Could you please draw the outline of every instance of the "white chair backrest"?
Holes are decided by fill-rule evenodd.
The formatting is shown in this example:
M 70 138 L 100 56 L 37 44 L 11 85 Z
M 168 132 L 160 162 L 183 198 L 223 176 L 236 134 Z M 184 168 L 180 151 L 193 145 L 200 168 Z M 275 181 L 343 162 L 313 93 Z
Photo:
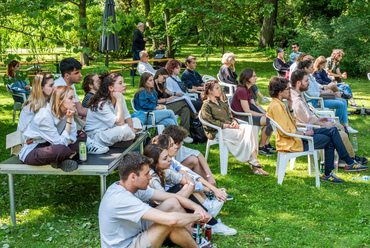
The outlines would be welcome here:
M 198 117 L 200 121 L 203 125 L 211 127 L 220 131 L 222 129 L 219 127 L 214 125 L 207 122 L 203 120 L 201 115 L 201 111 L 200 109 L 198 116 Z
M 208 75 L 204 75 L 202 78 L 202 80 L 204 83 L 210 80 L 215 80 L 217 79 L 212 76 Z
M 370 73 L 367 74 L 369 81 L 370 79 Z
M 135 107 L 135 105 L 134 98 L 131 99 L 131 104 L 132 108 L 134 111 L 135 113 L 137 111 Z

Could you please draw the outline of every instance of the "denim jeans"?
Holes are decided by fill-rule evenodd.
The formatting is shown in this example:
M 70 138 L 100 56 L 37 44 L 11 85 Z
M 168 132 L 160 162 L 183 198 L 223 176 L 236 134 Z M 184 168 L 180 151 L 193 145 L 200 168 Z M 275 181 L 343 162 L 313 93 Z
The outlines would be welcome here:
M 351 95 L 353 98 L 353 95 L 349 85 L 341 83 L 338 83 L 337 86 L 339 88 L 340 92 L 342 92 L 346 94 Z
M 329 99 L 323 100 L 324 102 L 324 106 L 325 108 L 336 109 L 335 114 L 335 115 L 339 117 L 340 123 L 346 124 L 347 122 L 348 124 L 347 104 L 347 101 L 343 99 L 337 98 L 333 99 Z M 314 107 L 317 107 L 318 105 L 318 104 L 317 100 L 312 100 L 311 102 Z
M 154 110 L 151 112 L 153 112 L 155 116 L 156 124 L 161 125 L 167 126 L 172 125 L 178 125 L 177 120 L 173 111 L 171 110 Z
M 336 149 L 339 157 L 344 160 L 348 164 L 353 164 L 354 161 L 350 158 L 339 133 L 336 127 L 332 126 L 333 127 L 329 127 L 314 129 L 314 134 L 312 135 L 314 143 L 314 149 L 325 149 L 325 171 L 329 173 L 334 169 L 334 149 Z M 307 140 L 302 139 L 304 151 L 308 151 L 308 144 Z

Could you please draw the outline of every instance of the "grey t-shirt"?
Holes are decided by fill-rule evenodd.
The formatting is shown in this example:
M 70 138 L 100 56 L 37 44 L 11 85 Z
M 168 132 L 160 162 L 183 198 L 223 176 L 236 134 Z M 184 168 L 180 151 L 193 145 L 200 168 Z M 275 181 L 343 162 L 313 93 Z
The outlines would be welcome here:
M 115 182 L 107 190 L 100 204 L 99 211 L 99 224 L 101 240 L 101 248 L 116 247 L 127 247 L 138 234 L 143 232 L 142 217 L 151 207 L 142 201 L 147 201 L 154 195 L 154 190 L 148 187 L 147 190 L 140 190 L 133 195 L 117 182 Z

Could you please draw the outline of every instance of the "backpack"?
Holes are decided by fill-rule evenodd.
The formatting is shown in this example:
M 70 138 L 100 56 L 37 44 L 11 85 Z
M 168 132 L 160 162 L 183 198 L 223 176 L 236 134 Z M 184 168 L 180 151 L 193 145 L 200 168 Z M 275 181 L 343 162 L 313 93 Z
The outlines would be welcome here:
M 190 134 L 194 141 L 193 140 L 193 144 L 199 144 L 207 142 L 207 138 L 205 134 L 203 126 L 200 121 L 199 119 L 194 119 L 189 128 Z

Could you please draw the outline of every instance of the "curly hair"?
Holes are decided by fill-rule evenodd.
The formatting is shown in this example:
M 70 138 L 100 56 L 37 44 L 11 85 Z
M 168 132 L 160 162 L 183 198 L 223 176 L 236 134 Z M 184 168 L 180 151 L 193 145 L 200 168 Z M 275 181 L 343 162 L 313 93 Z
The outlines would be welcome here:
M 164 151 L 167 150 L 157 145 L 159 144 L 150 144 L 146 146 L 144 150 L 144 155 L 152 159 L 151 164 L 150 162 L 149 166 L 159 177 L 161 182 L 161 186 L 164 187 L 165 187 L 165 174 L 164 170 L 160 170 L 157 166 L 159 161 L 160 154 Z
M 184 127 L 176 125 L 169 125 L 163 130 L 163 134 L 168 135 L 174 140 L 174 143 L 179 144 L 177 143 L 182 143 L 185 138 L 188 137 L 188 132 Z
M 170 76 L 173 75 L 173 72 L 175 68 L 180 67 L 181 67 L 182 64 L 181 63 L 179 60 L 171 60 L 166 64 L 166 68 Z
M 301 53 L 300 53 L 298 57 L 297 57 L 295 61 L 299 62 L 302 61 L 303 61 L 303 59 L 306 55 L 307 57 L 307 53 L 303 52 Z
M 204 87 L 204 91 L 201 93 L 201 97 L 203 101 L 208 99 L 209 90 L 213 90 L 215 86 L 215 84 L 219 84 L 220 83 L 216 80 L 209 80 L 205 83 Z
M 98 108 L 100 102 L 102 102 L 100 106 L 100 110 L 102 110 L 104 105 L 108 99 L 109 100 L 112 101 L 111 92 L 109 89 L 109 87 L 114 85 L 118 78 L 123 76 L 119 73 L 113 73 L 107 72 L 99 75 L 101 82 L 99 89 L 96 94 L 94 94 L 91 98 L 88 103 L 88 107 L 93 111 L 96 112 Z
M 333 60 L 337 57 L 340 56 L 344 56 L 345 54 L 342 49 L 333 49 L 331 56 L 331 57 Z
M 287 87 L 289 83 L 289 80 L 285 78 L 274 76 L 272 76 L 268 87 L 269 94 L 270 96 L 275 98 L 278 97 L 278 93 L 284 91 Z
M 92 73 L 90 73 L 85 76 L 82 84 L 81 87 L 84 91 L 86 95 L 90 90 L 91 90 L 89 86 L 89 85 L 93 85 L 94 83 L 93 77 L 98 74 Z
M 222 64 L 227 64 L 227 65 L 231 63 L 229 62 L 233 59 L 235 59 L 235 54 L 231 52 L 229 52 L 225 53 L 222 57 L 222 61 L 221 59 Z
M 238 87 L 246 87 L 247 83 L 250 83 L 249 79 L 253 77 L 253 74 L 254 70 L 252 69 L 250 69 L 246 68 L 248 69 L 243 69 L 240 74 L 239 78 Z

